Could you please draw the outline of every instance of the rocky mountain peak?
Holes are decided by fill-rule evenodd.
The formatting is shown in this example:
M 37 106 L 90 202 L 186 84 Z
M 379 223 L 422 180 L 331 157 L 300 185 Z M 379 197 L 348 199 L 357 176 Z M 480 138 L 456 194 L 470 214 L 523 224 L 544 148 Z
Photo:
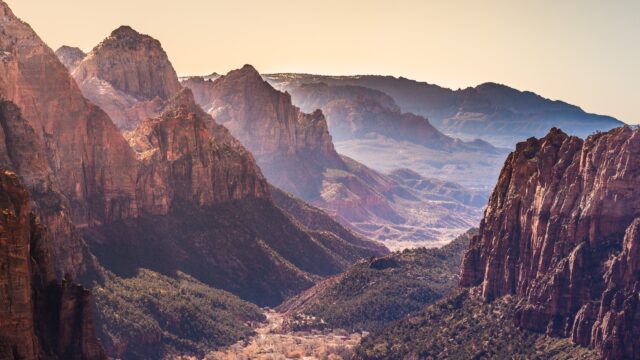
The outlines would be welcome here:
M 110 36 L 96 46 L 74 72 L 74 76 L 80 85 L 95 78 L 106 82 L 115 89 L 138 99 L 150 100 L 156 97 L 166 100 L 175 94 L 181 87 L 176 73 L 159 41 L 148 35 L 142 34 L 127 26 L 122 26 L 112 32 Z
M 461 284 L 468 286 L 479 285 L 484 299 L 489 301 L 507 295 L 515 295 L 519 300 L 515 313 L 515 321 L 522 328 L 557 336 L 571 337 L 576 343 L 596 347 L 607 359 L 622 358 L 636 358 L 640 353 L 639 330 L 630 319 L 640 317 L 640 306 L 637 295 L 640 279 L 636 266 L 638 262 L 638 223 L 640 216 L 640 199 L 636 190 L 640 180 L 640 130 L 621 127 L 605 133 L 595 134 L 584 140 L 566 134 L 555 127 L 542 139 L 532 138 L 517 145 L 506 161 L 481 223 L 479 236 L 474 237 L 462 263 Z
M 260 74 L 252 65 L 246 64 L 242 68 L 233 70 L 214 81 L 224 82 L 230 84 L 236 84 L 236 86 L 243 86 L 249 88 L 253 91 L 260 91 L 263 93 L 276 92 L 278 91 L 273 88 L 266 81 L 265 82 Z
M 256 158 L 298 154 L 302 152 L 313 152 L 318 151 L 318 155 L 338 159 L 329 134 L 325 119 L 321 112 L 306 114 L 292 104 L 290 95 L 277 90 L 264 80 L 256 69 L 250 65 L 246 65 L 239 69 L 234 70 L 208 84 L 195 84 L 194 91 L 201 93 L 197 98 L 214 118 L 225 126 L 255 154 Z M 201 102 L 208 100 L 205 105 Z
M 58 58 L 65 66 L 71 72 L 76 68 L 79 63 L 83 60 L 86 55 L 82 50 L 76 47 L 72 47 L 64 45 L 57 49 L 55 53 Z
M 241 74 L 245 76 L 249 76 L 258 77 L 262 78 L 262 77 L 256 68 L 249 64 L 244 64 L 241 68 L 236 70 L 232 70 L 228 75 L 237 74 Z
M 122 25 L 112 31 L 110 37 L 113 38 L 119 39 L 132 38 L 140 38 L 145 36 L 135 30 L 130 26 L 126 25 Z
M 9 6 L 5 2 L 0 0 L 0 16 L 5 17 L 14 17 L 14 15 L 12 11 Z
M 138 154 L 138 158 L 142 161 L 138 184 L 139 200 L 144 211 L 154 214 L 167 214 L 175 203 L 194 203 L 201 206 L 249 197 L 260 198 L 269 197 L 268 185 L 250 153 L 221 126 L 217 125 L 212 118 L 195 103 L 191 90 L 183 89 L 168 101 L 160 116 L 144 120 L 136 130 L 128 134 L 129 143 Z

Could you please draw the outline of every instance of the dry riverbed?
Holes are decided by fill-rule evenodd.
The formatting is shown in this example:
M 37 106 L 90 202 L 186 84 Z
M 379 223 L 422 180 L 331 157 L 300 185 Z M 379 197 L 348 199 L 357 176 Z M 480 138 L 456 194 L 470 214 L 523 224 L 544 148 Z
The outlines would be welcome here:
M 363 335 L 358 333 L 351 334 L 343 330 L 298 332 L 282 332 L 283 315 L 269 309 L 265 314 L 269 321 L 256 329 L 256 336 L 250 339 L 235 344 L 229 347 L 212 353 L 206 356 L 204 360 L 270 360 L 293 359 L 313 359 L 332 360 L 347 359 L 355 346 L 359 343 Z

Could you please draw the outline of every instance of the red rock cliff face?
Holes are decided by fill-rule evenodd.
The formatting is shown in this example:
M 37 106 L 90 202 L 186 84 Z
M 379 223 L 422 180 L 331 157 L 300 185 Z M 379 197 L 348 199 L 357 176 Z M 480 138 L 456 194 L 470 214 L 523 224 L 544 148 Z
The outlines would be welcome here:
M 140 34 L 128 26 L 122 26 L 112 32 L 110 36 L 99 44 L 80 62 L 72 73 L 85 96 L 106 111 L 118 127 L 125 130 L 133 130 L 144 118 L 157 116 L 162 109 L 164 102 L 176 94 L 181 88 L 177 75 L 159 41 L 147 35 Z
M 346 165 L 335 150 L 322 112 L 316 111 L 310 114 L 305 114 L 292 104 L 289 94 L 280 92 L 269 85 L 252 66 L 246 64 L 243 68 L 229 72 L 213 81 L 193 78 L 183 84 L 193 90 L 198 104 L 224 126 L 252 152 L 265 175 L 270 182 L 309 201 L 318 200 L 323 186 L 323 173 L 328 169 L 346 169 Z
M 136 169 L 136 160 L 133 152 L 109 118 L 102 110 L 85 99 L 65 67 L 27 24 L 16 18 L 3 1 L 0 5 L 0 20 L 3 31 L 0 37 L 0 47 L 3 51 L 3 59 L 0 63 L 0 94 L 17 105 L 21 110 L 24 117 L 45 142 L 49 165 L 58 180 L 61 191 L 70 199 L 74 223 L 82 225 L 98 223 L 135 215 L 137 211 L 134 196 Z
M 72 72 L 87 55 L 80 49 L 76 47 L 62 46 L 55 51 L 56 55 L 69 71 Z
M 0 100 L 0 168 L 12 170 L 19 174 L 28 189 L 35 204 L 35 210 L 47 226 L 52 236 L 55 263 L 59 276 L 69 274 L 75 277 L 82 277 L 86 280 L 99 274 L 99 267 L 88 253 L 87 246 L 78 234 L 71 221 L 68 200 L 60 191 L 56 178 L 48 165 L 44 141 L 38 136 L 36 132 L 22 116 L 16 105 L 6 100 Z
M 17 110 L 12 110 L 3 105 L 3 126 L 5 149 L 4 165 L 17 171 L 25 181 L 38 205 L 38 210 L 44 222 L 51 231 L 56 252 L 56 268 L 59 274 L 70 273 L 77 277 L 91 271 L 92 260 L 83 249 L 84 245 L 74 232 L 72 223 L 85 226 L 137 215 L 135 199 L 136 160 L 133 152 L 105 113 L 84 98 L 66 69 L 27 24 L 17 19 L 4 2 L 0 2 L 0 47 L 3 51 L 0 63 L 0 96 L 18 107 L 22 113 L 16 117 Z
M 100 343 L 96 340 L 91 311 L 91 295 L 87 290 L 66 280 L 61 284 L 56 281 L 51 255 L 49 235 L 31 210 L 27 191 L 20 183 L 16 175 L 2 170 L 0 177 L 0 285 L 3 290 L 0 294 L 0 359 L 106 359 Z
M 171 64 L 159 41 L 149 36 L 141 34 L 127 26 L 122 26 L 112 32 L 111 35 L 93 49 L 77 68 L 75 75 L 77 79 L 81 80 L 91 77 L 97 77 L 103 79 L 112 84 L 114 88 L 141 99 L 152 99 L 156 97 L 167 100 L 181 89 L 176 73 Z
M 319 112 L 308 114 L 302 113 L 297 107 L 293 106 L 289 95 L 276 90 L 263 80 L 258 72 L 250 64 L 243 67 L 215 80 L 207 90 L 209 103 L 202 105 L 217 121 L 228 128 L 234 136 L 243 142 L 257 158 L 272 156 L 276 153 L 293 155 L 305 152 L 317 152 L 323 154 L 329 161 L 340 162 L 333 146 L 323 115 Z
M 146 120 L 133 132 L 128 134 L 129 142 L 137 152 L 142 163 L 137 188 L 140 207 L 146 212 L 152 214 L 167 214 L 174 203 L 195 204 L 202 206 L 249 197 L 270 197 L 267 183 L 249 152 L 222 127 L 214 123 L 213 119 L 196 105 L 190 90 L 185 89 L 172 99 L 160 117 Z M 211 127 L 212 136 L 207 126 L 207 121 Z
M 640 329 L 631 319 L 638 319 L 637 294 L 639 275 L 637 268 L 637 225 L 634 221 L 640 214 L 640 197 L 635 195 L 640 178 L 640 131 L 623 127 L 589 137 L 584 141 L 555 129 L 542 139 L 532 138 L 519 144 L 507 160 L 481 223 L 480 234 L 474 238 L 463 261 L 461 284 L 467 286 L 480 285 L 485 299 L 491 300 L 506 294 L 516 294 L 520 299 L 516 313 L 516 322 L 521 327 L 560 336 L 571 336 L 578 344 L 595 346 L 607 359 L 622 355 L 637 359 Z

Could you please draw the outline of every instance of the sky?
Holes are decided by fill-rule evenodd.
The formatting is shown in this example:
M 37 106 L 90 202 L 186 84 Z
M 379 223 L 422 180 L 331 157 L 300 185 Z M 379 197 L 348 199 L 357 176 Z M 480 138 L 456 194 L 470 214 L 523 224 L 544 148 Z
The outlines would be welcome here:
M 614 116 L 628 123 L 640 123 L 640 0 L 595 1 L 591 0 L 466 0 L 431 1 L 426 0 L 158 0 L 5 0 L 19 17 L 28 22 L 54 50 L 61 45 L 71 45 L 89 51 L 115 28 L 126 24 L 161 41 L 179 75 L 202 75 L 214 72 L 225 73 L 249 62 L 261 72 L 300 72 L 335 75 L 374 74 L 401 76 L 456 89 L 493 81 L 578 105 L 587 111 Z

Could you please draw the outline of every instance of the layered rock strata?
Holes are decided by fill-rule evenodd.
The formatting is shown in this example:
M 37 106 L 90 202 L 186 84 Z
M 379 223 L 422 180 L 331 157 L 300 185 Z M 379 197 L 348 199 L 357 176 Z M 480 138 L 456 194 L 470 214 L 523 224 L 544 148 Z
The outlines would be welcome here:
M 90 292 L 79 285 L 73 284 L 68 277 L 61 283 L 57 281 L 53 266 L 50 237 L 46 229 L 32 211 L 27 190 L 14 173 L 4 171 L 0 173 L 0 255 L 0 286 L 3 290 L 0 294 L 0 359 L 106 359 L 101 346 L 95 336 L 95 330 L 92 316 L 92 302 Z
M 480 226 L 480 234 L 474 238 L 463 261 L 461 284 L 467 286 L 480 285 L 483 299 L 490 301 L 504 295 L 515 294 L 520 299 L 515 312 L 516 323 L 523 328 L 559 336 L 571 337 L 578 344 L 595 346 L 606 358 L 638 357 L 640 329 L 632 319 L 638 319 L 637 293 L 640 274 L 636 268 L 640 198 L 635 195 L 640 178 L 640 131 L 623 127 L 588 137 L 585 141 L 554 128 L 542 139 L 531 138 L 517 145 L 516 149 L 507 159 Z

